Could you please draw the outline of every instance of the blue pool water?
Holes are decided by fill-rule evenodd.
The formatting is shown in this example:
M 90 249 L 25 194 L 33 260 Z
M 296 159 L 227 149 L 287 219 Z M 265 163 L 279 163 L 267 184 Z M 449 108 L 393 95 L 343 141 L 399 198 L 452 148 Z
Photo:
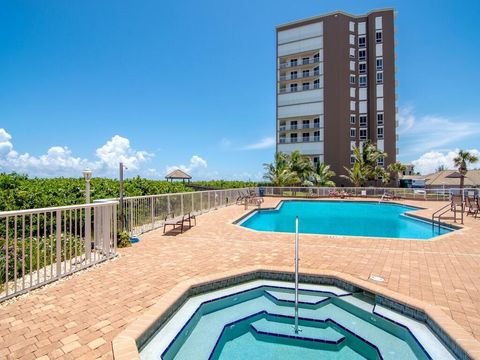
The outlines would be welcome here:
M 438 352 L 433 357 L 407 327 L 400 325 L 377 312 L 382 311 L 371 298 L 358 294 L 345 293 L 341 295 L 325 292 L 300 290 L 299 318 L 301 332 L 295 333 L 293 326 L 293 289 L 268 286 L 262 286 L 250 290 L 203 302 L 165 349 L 158 346 L 168 333 L 155 335 L 141 352 L 142 360 L 158 359 L 169 360 L 206 359 L 210 360 L 275 359 L 303 360 L 310 359 L 392 359 L 430 359 L 441 354 L 442 359 L 453 359 L 452 355 L 434 335 L 430 334 L 427 347 Z M 414 327 L 428 329 L 419 323 L 415 323 Z
M 402 238 L 426 240 L 447 233 L 453 230 L 444 227 L 432 226 L 431 224 L 405 215 L 405 213 L 417 209 L 412 207 L 390 203 L 366 202 L 318 201 L 293 201 L 282 201 L 277 209 L 265 209 L 256 211 L 253 215 L 244 220 L 240 225 L 249 228 L 260 231 L 284 232 L 293 233 L 295 229 L 295 217 L 299 216 L 299 232 L 303 233 L 371 237 Z

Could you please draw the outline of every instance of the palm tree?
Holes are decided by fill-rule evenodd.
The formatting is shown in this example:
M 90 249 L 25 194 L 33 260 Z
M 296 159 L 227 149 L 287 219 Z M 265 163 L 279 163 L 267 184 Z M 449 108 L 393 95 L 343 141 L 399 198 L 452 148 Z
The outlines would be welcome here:
M 347 175 L 340 175 L 341 177 L 346 179 L 350 181 L 355 187 L 359 187 L 363 186 L 367 178 L 361 163 L 356 161 L 351 169 L 344 167 L 347 173 Z
M 314 183 L 318 186 L 336 187 L 335 186 L 335 182 L 334 182 L 330 179 L 335 176 L 335 172 L 331 170 L 330 171 L 330 166 L 325 164 L 326 163 L 318 163 L 318 164 L 312 176 L 313 178 Z
M 353 149 L 354 160 L 355 159 L 353 167 L 350 169 L 344 167 L 348 174 L 341 177 L 348 179 L 356 186 L 364 186 L 365 182 L 381 178 L 384 183 L 390 181 L 390 177 L 383 167 L 378 166 L 379 160 L 387 158 L 387 153 L 379 150 L 375 144 L 368 141 L 363 143 L 362 147 L 358 146 Z
M 461 150 L 460 149 L 457 155 L 454 159 L 454 164 L 460 174 L 460 189 L 463 189 L 464 185 L 464 179 L 467 173 L 468 169 L 468 164 L 473 164 L 477 162 L 478 161 L 478 157 L 474 155 L 467 151 Z
M 267 163 L 263 164 L 264 168 L 266 172 L 263 178 L 269 181 L 276 186 L 285 186 L 295 184 L 299 182 L 299 179 L 296 173 L 290 170 L 290 159 L 288 155 L 281 152 L 276 152 L 274 159 L 274 163 Z
M 406 166 L 401 163 L 398 161 L 394 162 L 396 163 L 391 163 L 387 168 L 388 172 L 393 175 L 397 187 L 399 186 L 399 182 L 398 184 L 399 178 L 399 173 L 400 173 L 406 170 Z
M 313 166 L 311 161 L 308 156 L 302 155 L 297 149 L 290 154 L 289 161 L 290 159 L 289 170 L 292 172 L 296 173 L 299 181 L 296 185 L 303 184 L 307 182 L 310 178 L 314 171 Z

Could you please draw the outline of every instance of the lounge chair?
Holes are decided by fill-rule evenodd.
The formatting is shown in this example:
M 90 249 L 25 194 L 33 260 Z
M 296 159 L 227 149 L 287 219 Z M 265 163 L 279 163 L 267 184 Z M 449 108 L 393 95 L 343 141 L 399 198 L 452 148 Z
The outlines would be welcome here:
M 476 219 L 480 209 L 479 200 L 469 196 L 466 197 L 467 216 L 470 215 L 474 216 Z
M 180 232 L 183 233 L 184 229 L 188 222 L 188 228 L 192 228 L 192 220 L 194 221 L 194 225 L 196 225 L 196 216 L 191 214 L 191 212 L 180 217 L 176 217 L 170 216 L 170 214 L 165 217 L 163 233 L 167 232 L 166 231 L 166 227 L 169 226 L 173 226 L 173 230 L 174 230 L 178 227 L 180 227 Z

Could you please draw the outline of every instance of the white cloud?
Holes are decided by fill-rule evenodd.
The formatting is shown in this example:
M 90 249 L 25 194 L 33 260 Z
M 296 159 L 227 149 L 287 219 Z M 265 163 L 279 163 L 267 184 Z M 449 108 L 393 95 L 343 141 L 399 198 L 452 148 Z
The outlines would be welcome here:
M 399 122 L 398 132 L 400 136 L 401 152 L 401 156 L 416 156 L 425 152 L 440 151 L 450 148 L 450 149 L 461 141 L 470 137 L 472 138 L 480 134 L 480 128 L 477 123 L 458 119 L 450 119 L 440 116 L 434 115 L 416 116 L 412 107 L 404 107 L 399 112 L 397 117 Z
M 250 144 L 243 147 L 242 150 L 254 150 L 270 148 L 274 146 L 276 141 L 275 137 L 266 137 L 255 143 Z
M 193 174 L 202 176 L 206 176 L 203 170 L 207 168 L 208 164 L 206 160 L 197 155 L 193 155 L 190 160 L 189 164 L 185 165 L 185 164 L 176 165 L 172 166 L 167 166 L 166 171 L 167 174 L 174 170 L 179 168 L 180 169 L 185 172 L 191 175 Z
M 10 134 L 6 132 L 6 130 L 2 128 L 0 128 L 0 156 L 5 155 L 6 155 L 12 151 L 13 147 L 12 143 L 10 141 L 12 138 Z
M 116 175 L 118 167 L 118 163 L 122 161 L 131 170 L 139 170 L 141 166 L 149 160 L 153 155 L 145 151 L 138 151 L 131 148 L 129 140 L 118 135 L 114 136 L 102 146 L 96 150 L 97 159 L 92 161 L 87 159 L 74 156 L 69 148 L 65 146 L 54 146 L 48 149 L 46 154 L 38 156 L 31 155 L 27 153 L 20 154 L 14 150 L 12 142 L 12 136 L 4 129 L 0 128 L 0 171 L 12 171 L 21 173 L 25 173 L 32 176 L 48 177 L 61 176 L 80 176 L 82 171 L 86 168 L 91 168 L 96 176 L 112 176 Z
M 131 148 L 129 139 L 116 135 L 114 137 L 101 147 L 96 150 L 96 154 L 99 159 L 97 165 L 98 169 L 103 167 L 109 170 L 117 170 L 119 162 L 123 162 L 126 167 L 130 170 L 138 170 L 141 164 L 145 162 L 154 155 L 144 151 L 136 151 Z
M 423 174 L 427 174 L 435 172 L 438 167 L 442 166 L 446 169 L 454 169 L 454 164 L 453 160 L 457 155 L 459 149 L 440 152 L 442 151 L 430 151 L 422 155 L 416 160 L 412 161 L 412 163 L 415 167 L 415 171 L 417 171 Z M 470 149 L 469 152 L 479 157 L 480 157 L 480 151 L 476 149 Z

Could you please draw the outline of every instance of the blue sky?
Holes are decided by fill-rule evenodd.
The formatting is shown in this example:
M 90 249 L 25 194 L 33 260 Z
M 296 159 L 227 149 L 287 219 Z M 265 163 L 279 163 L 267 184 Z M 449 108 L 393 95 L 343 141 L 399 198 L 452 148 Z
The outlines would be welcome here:
M 396 23 L 398 86 L 400 117 L 400 161 L 413 161 L 424 172 L 437 165 L 448 164 L 455 148 L 480 149 L 479 85 L 480 75 L 477 64 L 480 57 L 476 17 L 480 10 L 480 1 L 283 1 L 62 1 L 14 1 L 0 0 L 0 170 L 24 172 L 37 176 L 79 175 L 84 166 L 94 167 L 96 175 L 114 176 L 119 158 L 129 165 L 128 174 L 159 178 L 172 166 L 183 166 L 197 178 L 258 179 L 262 172 L 262 164 L 273 159 L 275 126 L 275 25 L 336 10 L 359 14 L 375 8 L 394 7 L 398 12 Z

